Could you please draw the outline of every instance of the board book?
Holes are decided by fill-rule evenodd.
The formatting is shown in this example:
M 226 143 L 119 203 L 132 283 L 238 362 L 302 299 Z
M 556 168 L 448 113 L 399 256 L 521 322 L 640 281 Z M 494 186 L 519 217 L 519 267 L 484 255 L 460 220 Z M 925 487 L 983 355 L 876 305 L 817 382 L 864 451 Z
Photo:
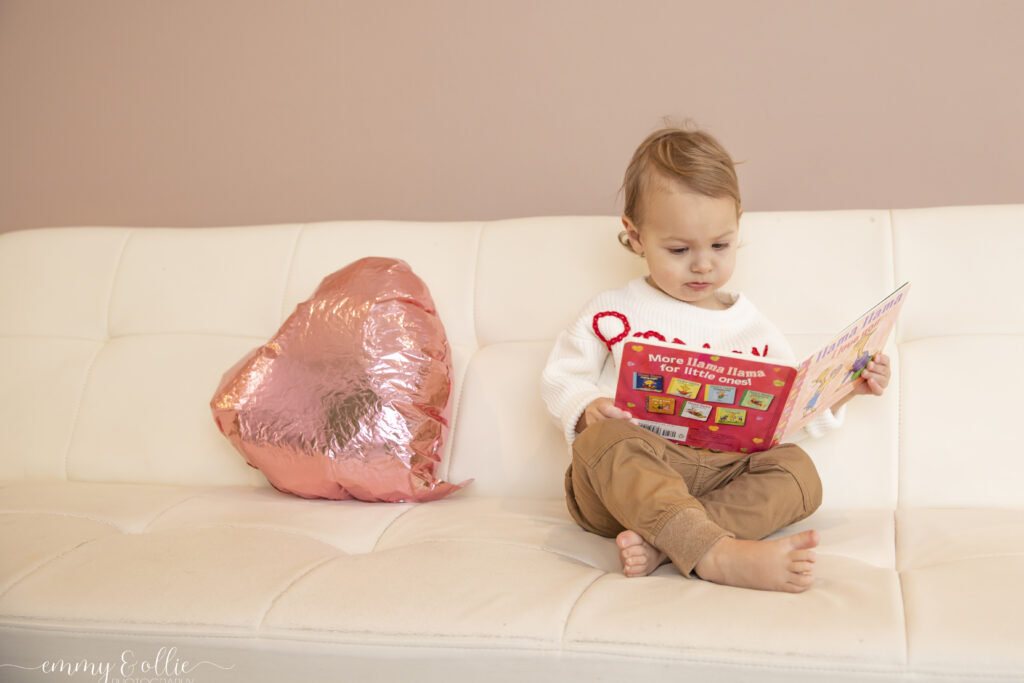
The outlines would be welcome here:
M 860 375 L 870 359 L 883 350 L 910 288 L 906 282 L 796 366 L 776 359 L 722 352 L 645 339 L 630 340 L 624 346 L 614 405 L 633 414 L 634 422 L 672 441 L 694 447 L 733 452 L 753 452 L 765 450 L 785 440 L 853 390 L 863 379 Z

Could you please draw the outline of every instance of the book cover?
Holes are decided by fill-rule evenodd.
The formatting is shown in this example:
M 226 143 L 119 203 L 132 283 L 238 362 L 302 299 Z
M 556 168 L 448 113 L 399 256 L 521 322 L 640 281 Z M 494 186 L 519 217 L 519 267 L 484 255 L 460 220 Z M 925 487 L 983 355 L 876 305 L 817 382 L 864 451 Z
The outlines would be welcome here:
M 690 348 L 682 345 L 638 339 L 625 343 L 614 404 L 632 414 L 636 423 L 672 441 L 695 447 L 734 452 L 754 452 L 764 450 L 786 439 L 854 389 L 867 362 L 883 349 L 910 288 L 905 283 L 796 366 L 775 359 Z

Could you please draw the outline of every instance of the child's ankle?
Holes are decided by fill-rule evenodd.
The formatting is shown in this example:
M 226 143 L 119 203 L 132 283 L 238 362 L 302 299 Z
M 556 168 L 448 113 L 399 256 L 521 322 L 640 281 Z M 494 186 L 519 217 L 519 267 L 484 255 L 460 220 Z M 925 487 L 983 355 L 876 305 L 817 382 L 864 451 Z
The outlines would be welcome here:
M 712 576 L 717 576 L 721 574 L 720 558 L 723 554 L 727 554 L 727 546 L 731 543 L 736 542 L 734 538 L 727 536 L 723 536 L 713 543 L 698 560 L 694 568 L 694 574 L 700 578 L 705 579 Z

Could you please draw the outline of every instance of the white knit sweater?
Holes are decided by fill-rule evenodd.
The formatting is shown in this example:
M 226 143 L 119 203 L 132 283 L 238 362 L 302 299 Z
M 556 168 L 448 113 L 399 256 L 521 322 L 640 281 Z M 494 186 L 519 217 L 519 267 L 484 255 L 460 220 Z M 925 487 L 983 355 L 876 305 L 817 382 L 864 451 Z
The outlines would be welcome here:
M 568 443 L 576 437 L 575 427 L 586 406 L 596 398 L 614 396 L 619 366 L 625 341 L 631 338 L 650 338 L 725 352 L 730 351 L 792 362 L 795 358 L 791 347 L 780 331 L 758 311 L 746 297 L 740 294 L 719 293 L 719 298 L 729 306 L 724 310 L 711 310 L 697 307 L 675 299 L 648 284 L 645 278 L 637 278 L 621 288 L 601 293 L 585 306 L 579 317 L 557 338 L 542 375 L 542 396 L 552 416 L 560 423 Z M 828 411 L 806 427 L 806 433 L 816 436 L 840 426 L 844 410 L 840 410 L 838 418 Z

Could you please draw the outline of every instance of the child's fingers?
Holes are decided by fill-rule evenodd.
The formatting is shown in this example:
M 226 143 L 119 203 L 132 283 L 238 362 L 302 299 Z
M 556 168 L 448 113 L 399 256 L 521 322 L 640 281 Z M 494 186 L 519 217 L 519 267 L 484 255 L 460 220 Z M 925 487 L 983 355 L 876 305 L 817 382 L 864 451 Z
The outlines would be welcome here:
M 602 411 L 605 417 L 613 419 L 632 419 L 632 414 L 613 405 L 606 408 Z
M 611 399 L 602 398 L 594 400 L 586 409 L 584 415 L 581 420 L 584 426 L 588 426 L 599 420 L 608 419 L 631 419 L 632 415 L 629 413 L 616 407 Z
M 876 372 L 866 372 L 863 376 L 865 380 L 864 384 L 868 392 L 874 395 L 878 396 L 882 395 L 889 382 L 889 376 Z
M 864 381 L 853 390 L 855 394 L 869 394 L 881 397 L 890 381 L 891 375 L 891 367 L 889 357 L 884 354 L 879 353 L 869 361 L 863 370 L 861 376 Z

